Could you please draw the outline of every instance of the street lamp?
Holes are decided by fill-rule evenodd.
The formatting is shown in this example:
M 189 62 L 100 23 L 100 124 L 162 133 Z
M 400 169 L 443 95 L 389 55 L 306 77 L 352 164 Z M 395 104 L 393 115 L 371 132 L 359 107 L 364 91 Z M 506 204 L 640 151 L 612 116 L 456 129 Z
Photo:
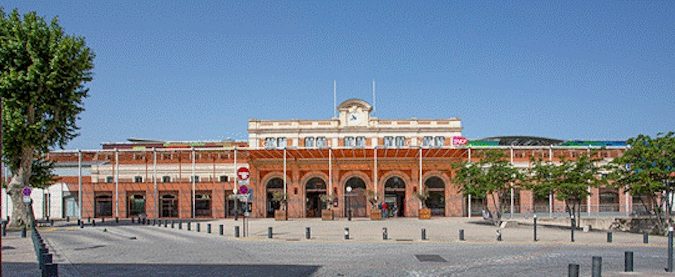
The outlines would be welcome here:
M 352 189 L 352 187 L 347 185 L 346 190 L 348 194 L 346 198 L 347 202 L 348 212 L 348 221 L 351 221 L 352 216 L 352 212 L 350 200 L 350 196 Z

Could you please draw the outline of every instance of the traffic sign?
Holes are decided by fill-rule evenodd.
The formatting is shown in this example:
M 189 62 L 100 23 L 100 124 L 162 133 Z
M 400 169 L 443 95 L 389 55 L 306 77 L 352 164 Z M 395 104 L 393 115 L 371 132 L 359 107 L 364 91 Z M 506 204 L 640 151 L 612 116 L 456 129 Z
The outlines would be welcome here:
M 249 179 L 245 180 L 239 180 L 238 182 L 239 186 L 249 185 L 250 181 L 249 183 Z
M 30 204 L 32 200 L 30 197 L 31 196 L 23 196 L 23 203 L 28 204 Z
M 239 189 L 239 193 L 242 194 L 246 194 L 250 191 L 249 190 L 247 186 L 240 186 Z
M 24 187 L 22 191 L 24 197 L 25 196 L 30 196 L 32 191 L 31 188 L 26 186 L 27 187 Z
M 240 180 L 248 180 L 250 176 L 250 172 L 248 168 L 244 167 L 240 167 L 237 171 L 237 178 Z

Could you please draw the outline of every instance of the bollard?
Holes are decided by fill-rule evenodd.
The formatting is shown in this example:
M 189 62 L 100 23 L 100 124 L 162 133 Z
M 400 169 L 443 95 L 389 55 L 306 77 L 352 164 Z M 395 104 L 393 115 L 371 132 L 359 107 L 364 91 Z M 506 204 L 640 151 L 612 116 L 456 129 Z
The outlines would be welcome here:
M 135 223 L 135 218 L 133 217 L 131 217 L 131 222 L 132 224 Z
M 83 222 L 79 225 L 81 227 L 79 228 L 84 228 L 84 223 Z
M 459 239 L 460 241 L 464 241 L 465 240 L 464 237 L 464 231 L 465 230 L 461 229 L 459 231 Z
M 54 220 L 52 219 L 50 219 L 49 224 L 50 222 L 50 227 L 53 227 L 54 225 Z
M 223 236 L 224 232 L 224 227 L 221 223 L 219 226 L 219 235 L 222 236 Z
M 211 224 L 207 224 L 207 233 L 210 234 L 211 232 Z
M 388 240 L 388 231 L 386 227 L 383 227 L 382 232 L 382 236 L 383 240 Z
M 119 217 L 115 217 L 115 223 L 119 223 Z
M 182 220 L 179 220 L 178 227 L 179 230 L 182 230 Z
M 187 231 L 191 231 L 191 223 L 190 222 L 186 222 L 187 227 Z
M 42 254 L 42 258 L 41 263 L 42 261 L 42 266 L 45 266 L 43 265 L 51 263 L 53 262 L 53 258 L 52 254 L 46 253 L 44 254 Z
M 669 272 L 673 272 L 673 228 L 671 225 L 668 230 L 668 257 L 666 271 Z
M 644 232 L 643 235 L 643 243 L 646 244 L 648 243 L 649 238 L 649 234 L 646 232 Z
M 305 235 L 306 239 L 309 239 L 307 240 L 311 239 L 311 229 L 310 227 L 306 227 L 305 231 Z
M 6 237 L 7 234 L 6 229 L 6 223 L 3 222 L 1 227 L 2 229 L 2 236 L 5 237 Z
M 104 216 L 101 220 L 101 223 L 105 223 L 105 219 Z
M 607 232 L 607 241 L 608 243 L 612 243 L 612 232 Z
M 421 230 L 421 240 L 427 240 L 427 235 L 426 230 L 427 229 L 423 228 Z
M 148 218 L 143 218 L 142 220 L 142 224 L 145 225 L 147 225 L 149 221 L 149 220 L 146 219 Z
M 568 267 L 568 277 L 578 277 L 579 275 L 579 264 L 569 264 Z
M 167 228 L 168 226 L 168 220 L 164 220 L 164 227 Z
M 96 222 L 95 219 L 91 221 L 92 226 L 96 226 Z
M 197 223 L 196 226 L 196 231 L 199 232 L 200 232 L 200 223 Z
M 239 238 L 240 236 L 240 227 L 238 226 L 234 226 L 234 234 L 235 238 Z
M 350 236 L 349 232 L 349 228 L 347 227 L 345 227 L 344 230 L 344 238 L 345 240 L 349 240 Z
M 602 273 L 602 258 L 598 256 L 593 256 L 592 259 L 592 277 L 601 277 Z
M 66 222 L 69 222 L 70 221 L 70 217 L 68 216 L 66 216 Z
M 87 223 L 91 223 L 91 217 L 88 217 L 87 219 Z
M 156 224 L 156 219 L 153 219 L 152 224 L 152 226 L 155 226 Z
M 499 229 L 497 229 L 496 234 L 497 241 L 502 241 L 502 235 Z
M 21 230 L 21 238 L 26 238 L 26 233 L 27 231 L 25 225 Z
M 624 260 L 624 271 L 627 272 L 633 272 L 633 252 L 631 251 L 625 251 Z
M 45 277 L 57 277 L 58 275 L 58 264 L 50 263 L 49 264 L 45 264 L 42 270 L 42 276 Z
M 538 242 L 537 233 L 537 217 L 536 213 L 533 217 L 534 222 L 533 227 L 533 235 L 535 243 L 537 240 Z
M 175 223 L 172 219 L 171 224 L 171 229 L 174 229 L 174 225 Z
M 77 225 L 81 225 L 82 222 L 81 219 L 78 219 L 77 221 Z
M 268 233 L 267 235 L 268 239 L 272 239 L 273 237 L 273 229 L 272 227 L 268 227 Z

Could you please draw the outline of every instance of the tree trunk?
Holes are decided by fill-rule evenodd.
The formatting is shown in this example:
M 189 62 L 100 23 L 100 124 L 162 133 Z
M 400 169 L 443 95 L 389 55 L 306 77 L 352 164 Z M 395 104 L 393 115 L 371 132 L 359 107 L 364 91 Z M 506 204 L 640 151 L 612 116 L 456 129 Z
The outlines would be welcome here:
M 32 149 L 23 149 L 22 154 L 22 158 L 17 172 L 12 174 L 11 180 L 8 186 L 7 192 L 11 198 L 13 208 L 11 221 L 9 227 L 14 227 L 33 226 L 34 222 L 34 216 L 32 206 L 23 203 L 23 195 L 22 191 L 23 187 L 28 186 L 30 181 L 33 153 Z

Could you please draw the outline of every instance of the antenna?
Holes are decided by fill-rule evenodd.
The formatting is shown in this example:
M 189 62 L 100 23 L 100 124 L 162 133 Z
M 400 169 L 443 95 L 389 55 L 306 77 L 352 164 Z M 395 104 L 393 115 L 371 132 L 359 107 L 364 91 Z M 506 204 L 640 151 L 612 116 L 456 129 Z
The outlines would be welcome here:
M 334 80 L 333 85 L 333 118 L 337 118 L 337 114 L 336 113 L 337 109 L 336 98 L 336 80 Z
M 376 108 L 376 86 L 374 78 L 372 81 L 372 99 L 373 97 L 372 113 L 370 113 L 374 115 Z

